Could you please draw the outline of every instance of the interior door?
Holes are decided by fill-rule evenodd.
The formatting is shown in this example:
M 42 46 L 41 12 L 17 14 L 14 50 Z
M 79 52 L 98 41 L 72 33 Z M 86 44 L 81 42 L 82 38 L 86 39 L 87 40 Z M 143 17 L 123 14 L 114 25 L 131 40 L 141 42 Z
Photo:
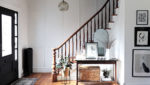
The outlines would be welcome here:
M 9 85 L 11 82 L 15 81 L 18 77 L 18 60 L 17 60 L 18 58 L 16 57 L 18 53 L 15 53 L 15 50 L 17 46 L 14 45 L 17 45 L 15 39 L 16 39 L 15 36 L 15 30 L 18 22 L 17 21 L 17 12 L 16 12 L 12 10 L 1 7 L 0 8 L 0 85 Z

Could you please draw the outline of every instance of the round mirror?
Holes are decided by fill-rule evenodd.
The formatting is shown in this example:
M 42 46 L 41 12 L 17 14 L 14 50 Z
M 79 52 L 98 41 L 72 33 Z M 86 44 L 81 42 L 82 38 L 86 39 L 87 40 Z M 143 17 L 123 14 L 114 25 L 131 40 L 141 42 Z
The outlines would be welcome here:
M 98 42 L 98 55 L 100 56 L 104 56 L 105 55 L 105 51 L 108 45 L 109 40 L 109 36 L 107 31 L 103 29 L 98 29 L 94 34 L 94 42 Z

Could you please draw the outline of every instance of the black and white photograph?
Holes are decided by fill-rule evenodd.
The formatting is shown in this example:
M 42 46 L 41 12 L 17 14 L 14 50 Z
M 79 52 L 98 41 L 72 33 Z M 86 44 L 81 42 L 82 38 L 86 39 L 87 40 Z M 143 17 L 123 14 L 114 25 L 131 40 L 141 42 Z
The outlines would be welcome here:
M 149 35 L 150 31 L 150 27 L 136 27 L 135 30 L 135 46 L 150 46 L 149 41 L 150 40 L 149 37 L 150 39 Z
M 97 45 L 99 44 L 96 43 L 86 43 L 86 58 L 89 59 L 97 59 L 98 55 L 98 49 Z
M 132 60 L 133 58 L 132 71 L 132 76 L 135 77 L 150 77 L 150 61 L 149 63 L 150 59 L 150 49 L 133 49 L 133 56 Z
M 139 25 L 148 25 L 148 10 L 137 10 L 136 13 L 136 24 Z

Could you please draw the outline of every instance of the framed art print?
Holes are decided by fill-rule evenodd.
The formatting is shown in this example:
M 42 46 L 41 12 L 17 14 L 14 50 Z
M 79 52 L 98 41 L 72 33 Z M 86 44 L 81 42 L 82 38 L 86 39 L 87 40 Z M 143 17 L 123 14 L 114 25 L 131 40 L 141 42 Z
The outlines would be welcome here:
M 150 46 L 150 35 L 149 37 L 150 31 L 150 27 L 135 27 L 135 46 L 144 46 L 142 47 L 146 46 Z
M 132 64 L 132 76 L 135 77 L 150 77 L 150 49 L 133 49 Z
M 98 55 L 98 46 L 97 48 L 98 43 L 86 43 L 86 59 L 97 59 Z
M 137 10 L 136 13 L 136 24 L 139 25 L 148 25 L 148 10 Z

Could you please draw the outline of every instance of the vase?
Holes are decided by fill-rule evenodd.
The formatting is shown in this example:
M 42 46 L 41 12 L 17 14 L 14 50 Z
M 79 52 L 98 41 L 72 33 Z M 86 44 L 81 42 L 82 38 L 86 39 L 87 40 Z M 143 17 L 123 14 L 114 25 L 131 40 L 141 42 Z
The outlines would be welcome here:
M 110 49 L 106 49 L 106 51 L 105 55 L 106 59 L 109 59 L 110 55 Z
M 67 77 L 69 76 L 69 72 L 70 68 L 68 67 L 66 68 L 65 68 L 64 72 L 64 76 Z

